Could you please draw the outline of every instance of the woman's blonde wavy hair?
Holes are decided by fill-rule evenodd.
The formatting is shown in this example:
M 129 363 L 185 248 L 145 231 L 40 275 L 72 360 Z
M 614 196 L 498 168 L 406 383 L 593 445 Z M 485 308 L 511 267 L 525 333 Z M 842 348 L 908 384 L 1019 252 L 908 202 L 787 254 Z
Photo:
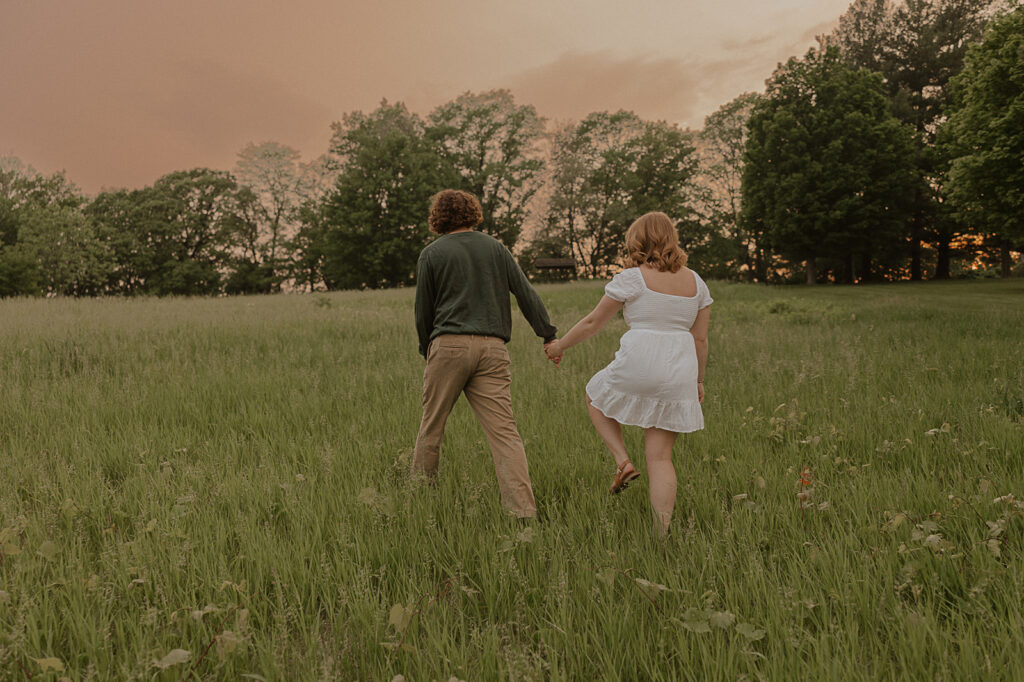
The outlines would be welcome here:
M 650 212 L 640 217 L 629 227 L 625 238 L 627 254 L 625 261 L 626 267 L 637 267 L 646 263 L 660 271 L 677 272 L 687 263 L 687 254 L 679 247 L 678 236 L 673 222 L 664 212 Z

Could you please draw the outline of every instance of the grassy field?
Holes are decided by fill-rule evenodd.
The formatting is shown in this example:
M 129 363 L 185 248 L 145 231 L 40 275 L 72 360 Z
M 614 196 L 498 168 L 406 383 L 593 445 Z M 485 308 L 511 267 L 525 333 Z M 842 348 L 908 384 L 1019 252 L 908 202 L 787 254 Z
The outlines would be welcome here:
M 680 484 L 673 527 L 664 546 L 652 537 L 644 478 L 619 497 L 606 494 L 614 465 L 590 426 L 583 402 L 585 380 L 610 360 L 624 327 L 621 318 L 554 368 L 520 317 L 511 345 L 515 410 L 528 453 L 541 520 L 525 527 L 502 515 L 492 463 L 482 433 L 463 400 L 449 423 L 437 487 L 415 484 L 406 474 L 419 415 L 422 360 L 415 351 L 411 290 L 203 300 L 0 300 L 0 679 L 85 679 L 448 680 L 1024 679 L 1024 563 L 1024 281 L 816 288 L 772 288 L 714 283 L 704 432 L 681 437 L 674 456 Z M 597 302 L 599 282 L 539 287 L 563 332 Z M 626 441 L 642 467 L 640 431 L 632 429 Z

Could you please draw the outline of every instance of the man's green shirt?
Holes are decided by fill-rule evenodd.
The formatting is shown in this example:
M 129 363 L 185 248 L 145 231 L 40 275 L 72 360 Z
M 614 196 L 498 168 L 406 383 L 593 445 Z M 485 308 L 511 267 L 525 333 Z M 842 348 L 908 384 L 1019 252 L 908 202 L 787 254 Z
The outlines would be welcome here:
M 418 260 L 416 285 L 415 314 L 420 353 L 425 357 L 431 339 L 443 334 L 469 334 L 493 336 L 509 342 L 512 328 L 510 294 L 515 296 L 520 309 L 536 334 L 547 342 L 555 338 L 556 328 L 552 326 L 543 303 L 506 247 L 495 238 L 476 230 L 443 235 L 423 249 Z

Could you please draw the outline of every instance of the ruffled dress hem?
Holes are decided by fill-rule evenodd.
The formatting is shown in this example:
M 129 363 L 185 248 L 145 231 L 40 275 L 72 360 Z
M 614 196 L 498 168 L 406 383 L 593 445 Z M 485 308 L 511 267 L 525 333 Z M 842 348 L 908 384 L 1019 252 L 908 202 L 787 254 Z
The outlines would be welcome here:
M 596 374 L 587 384 L 586 391 L 592 405 L 606 416 L 622 424 L 644 428 L 654 427 L 677 433 L 690 433 L 704 428 L 704 420 L 700 402 L 696 400 L 669 401 L 619 392 L 608 386 L 603 371 Z

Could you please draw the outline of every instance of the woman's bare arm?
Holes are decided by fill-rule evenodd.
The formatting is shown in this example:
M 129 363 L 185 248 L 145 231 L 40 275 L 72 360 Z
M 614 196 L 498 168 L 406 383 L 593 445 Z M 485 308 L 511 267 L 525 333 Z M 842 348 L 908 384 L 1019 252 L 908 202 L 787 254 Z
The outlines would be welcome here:
M 698 362 L 698 394 L 701 401 L 703 400 L 704 390 L 703 384 L 708 354 L 708 334 L 710 307 L 705 307 L 699 311 L 697 316 L 690 330 L 691 335 L 693 336 Z
M 622 308 L 623 304 L 604 295 L 595 308 L 583 318 L 563 337 L 545 346 L 549 358 L 558 361 L 565 350 L 586 340 L 601 330 L 614 315 Z

